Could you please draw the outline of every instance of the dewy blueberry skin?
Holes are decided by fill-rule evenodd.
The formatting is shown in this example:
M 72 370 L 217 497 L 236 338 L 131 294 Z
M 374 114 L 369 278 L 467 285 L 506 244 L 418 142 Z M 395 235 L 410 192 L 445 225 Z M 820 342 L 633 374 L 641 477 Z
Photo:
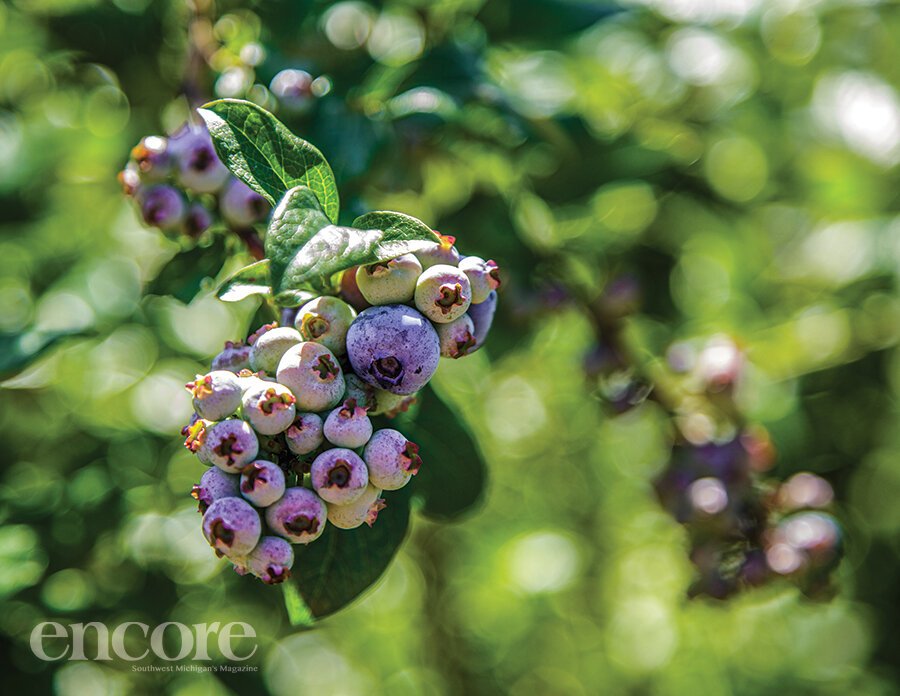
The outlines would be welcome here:
M 204 513 L 202 525 L 203 533 L 209 543 L 218 553 L 231 557 L 244 556 L 252 551 L 260 537 L 262 528 L 259 514 L 247 501 L 236 497 L 226 497 L 214 501 Z
M 324 501 L 339 505 L 349 504 L 362 495 L 368 483 L 368 472 L 364 461 L 352 450 L 341 448 L 335 448 L 322 453 L 313 461 L 310 472 L 313 488 Z
M 324 531 L 327 515 L 325 504 L 313 491 L 300 487 L 287 488 L 282 498 L 266 509 L 265 514 L 266 522 L 272 531 L 291 542 L 307 544 L 318 538 Z
M 367 383 L 395 394 L 410 395 L 424 387 L 436 371 L 440 356 L 440 345 L 437 333 L 429 321 L 416 310 L 400 305 L 387 305 L 370 308 L 362 312 L 351 326 L 347 339 L 348 355 L 355 373 Z

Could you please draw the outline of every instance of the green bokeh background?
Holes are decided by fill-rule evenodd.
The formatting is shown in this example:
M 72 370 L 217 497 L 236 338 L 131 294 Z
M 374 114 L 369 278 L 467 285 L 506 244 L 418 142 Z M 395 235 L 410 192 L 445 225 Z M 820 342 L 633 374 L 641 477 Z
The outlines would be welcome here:
M 209 295 L 233 239 L 217 241 L 179 267 L 168 263 L 190 245 L 143 228 L 114 178 L 138 138 L 176 127 L 189 110 L 179 94 L 189 13 L 181 1 L 13 0 L 0 6 L 0 321 L 5 357 L 58 341 L 0 388 L 0 613 L 5 687 L 11 693 L 106 694 L 573 694 L 888 694 L 899 690 L 900 509 L 900 353 L 898 169 L 900 158 L 900 11 L 893 2 L 646 0 L 616 6 L 564 0 L 480 0 L 217 3 L 213 66 L 251 84 L 291 65 L 329 76 L 332 91 L 296 122 L 299 133 L 319 146 L 337 170 L 346 217 L 371 209 L 401 209 L 456 237 L 464 251 L 500 260 L 508 277 L 491 343 L 475 356 L 442 366 L 435 384 L 466 418 L 491 469 L 483 503 L 462 521 L 442 526 L 414 516 L 412 533 L 385 577 L 359 601 L 307 633 L 286 626 L 280 591 L 236 577 L 204 544 L 189 489 L 202 473 L 177 436 L 191 409 L 183 386 L 227 340 L 244 334 L 256 309 L 255 299 L 227 306 Z M 786 583 L 774 583 L 725 602 L 685 598 L 692 576 L 685 531 L 658 506 L 650 482 L 667 463 L 670 420 L 653 402 L 618 417 L 606 415 L 580 367 L 594 336 L 587 320 L 571 303 L 553 304 L 559 280 L 590 297 L 623 271 L 640 279 L 644 305 L 629 324 L 647 352 L 660 356 L 674 340 L 699 341 L 724 331 L 746 349 L 750 363 L 738 399 L 743 413 L 769 429 L 778 453 L 774 476 L 813 470 L 833 483 L 847 539 L 832 601 L 813 602 Z M 250 622 L 260 636 L 253 674 L 143 673 L 121 662 L 40 662 L 27 647 L 31 628 L 41 621 Z M 257 41 L 268 53 L 254 75 L 240 72 L 241 49 Z

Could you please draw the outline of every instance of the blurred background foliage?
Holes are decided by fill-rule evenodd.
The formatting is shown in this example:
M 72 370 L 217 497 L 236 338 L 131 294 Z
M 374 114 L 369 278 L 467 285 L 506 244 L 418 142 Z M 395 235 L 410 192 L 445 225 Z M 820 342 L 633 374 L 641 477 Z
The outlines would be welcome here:
M 182 385 L 228 340 L 246 333 L 256 300 L 226 306 L 209 295 L 215 279 L 250 258 L 225 259 L 235 240 L 210 235 L 195 244 L 142 228 L 114 177 L 141 136 L 173 130 L 190 112 L 182 89 L 190 11 L 180 0 L 11 0 L 0 7 L 0 365 L 8 377 L 0 394 L 5 449 L 0 496 L 0 625 L 4 646 L 4 686 L 21 693 L 98 694 L 565 694 L 896 693 L 900 675 L 897 602 L 900 598 L 900 445 L 896 396 L 900 386 L 898 163 L 900 159 L 900 10 L 892 2 L 837 0 L 640 0 L 616 6 L 575 0 L 222 1 L 197 41 L 212 69 L 187 76 L 209 96 L 246 96 L 275 109 L 268 85 L 278 70 L 298 67 L 319 78 L 316 98 L 277 113 L 322 150 L 336 169 L 347 219 L 371 209 L 401 209 L 458 238 L 464 250 L 501 261 L 508 279 L 488 348 L 439 372 L 436 387 L 461 410 L 491 468 L 482 506 L 459 523 L 440 525 L 414 518 L 412 535 L 382 581 L 360 601 L 311 632 L 295 633 L 286 625 L 279 591 L 235 577 L 205 546 L 189 489 L 202 472 L 176 435 L 191 409 Z M 775 477 L 813 470 L 833 484 L 846 552 L 831 601 L 814 602 L 780 581 L 724 601 L 685 598 L 694 577 L 685 530 L 660 507 L 651 485 L 670 457 L 671 419 L 651 400 L 615 418 L 603 409 L 581 366 L 596 337 L 588 317 L 570 297 L 594 298 L 624 273 L 639 285 L 642 306 L 627 322 L 642 355 L 663 356 L 672 345 L 700 345 L 715 333 L 730 334 L 749 359 L 736 399 L 745 417 L 768 428 L 776 451 Z M 255 674 L 136 674 L 126 662 L 41 663 L 28 650 L 31 627 L 44 621 L 249 621 L 261 638 Z

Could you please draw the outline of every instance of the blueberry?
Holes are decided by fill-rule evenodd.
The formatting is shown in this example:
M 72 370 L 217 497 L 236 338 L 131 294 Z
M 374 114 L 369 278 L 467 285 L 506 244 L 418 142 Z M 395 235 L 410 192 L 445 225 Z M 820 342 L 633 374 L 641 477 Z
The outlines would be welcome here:
M 174 187 L 164 184 L 160 184 L 141 190 L 138 197 L 142 216 L 145 223 L 163 230 L 168 230 L 176 228 L 184 222 L 187 212 L 187 206 L 183 194 Z
M 198 452 L 199 457 L 229 473 L 239 473 L 245 466 L 256 458 L 259 448 L 258 440 L 252 428 L 242 420 L 233 419 L 216 423 L 207 429 L 203 442 Z
M 485 302 L 475 305 L 471 305 L 467 313 L 473 324 L 474 330 L 475 346 L 468 352 L 473 352 L 482 346 L 492 326 L 497 304 L 497 294 L 494 290 Z
M 263 582 L 267 584 L 277 584 L 289 579 L 294 561 L 294 555 L 292 545 L 281 537 L 273 536 L 264 536 L 246 559 L 246 568 Z
M 177 180 L 184 188 L 199 193 L 213 193 L 218 191 L 230 176 L 229 171 L 218 158 L 209 135 L 205 128 L 198 126 L 186 125 L 170 139 L 170 149 L 176 159 L 178 167 Z
M 241 481 L 237 475 L 227 473 L 216 467 L 210 467 L 201 477 L 199 484 L 193 486 L 191 496 L 198 501 L 198 508 L 201 513 L 205 512 L 215 500 L 228 497 L 238 497 L 240 493 L 239 485 Z
M 450 322 L 436 325 L 436 329 L 439 336 L 441 356 L 455 359 L 466 355 L 475 348 L 474 325 L 470 317 L 465 314 Z
M 251 369 L 255 371 L 261 370 L 270 374 L 274 374 L 283 355 L 292 347 L 302 342 L 303 338 L 295 329 L 288 327 L 276 327 L 268 330 L 253 341 L 249 357 Z
M 452 266 L 457 266 L 460 260 L 459 253 L 454 245 L 455 241 L 455 237 L 447 235 L 439 235 L 440 241 L 421 251 L 414 252 L 414 254 L 419 261 L 423 269 L 427 269 L 438 264 L 444 264 Z
M 306 411 L 319 412 L 333 407 L 338 403 L 345 390 L 345 385 L 342 371 L 336 358 L 325 346 L 311 342 L 302 342 L 289 349 L 282 357 L 277 369 L 277 378 L 280 383 L 288 387 L 297 399 L 297 408 Z
M 384 389 L 394 394 L 409 395 L 421 389 L 433 375 L 437 368 L 440 356 L 440 345 L 437 333 L 429 321 L 414 309 L 400 305 L 386 305 L 368 309 L 362 312 L 350 327 L 347 338 L 348 353 L 352 367 L 358 376 L 371 385 Z
M 499 267 L 493 260 L 485 261 L 481 257 L 469 256 L 460 260 L 459 269 L 464 272 L 470 282 L 472 295 L 471 300 L 472 304 L 480 304 L 486 300 L 492 291 L 497 290 L 500 285 Z
M 322 418 L 315 413 L 299 413 L 292 424 L 285 432 L 286 443 L 290 451 L 298 455 L 306 455 L 318 449 L 324 443 L 323 424 Z
M 412 300 L 415 292 L 416 282 L 423 270 L 421 263 L 413 254 L 406 254 L 391 260 L 359 267 L 356 273 L 356 283 L 361 293 L 367 302 L 373 305 L 379 305 L 405 303 Z
M 328 348 L 334 355 L 342 355 L 346 353 L 346 336 L 350 326 L 356 317 L 356 312 L 351 306 L 339 298 L 328 296 L 322 296 L 307 303 L 300 308 L 294 320 L 295 325 L 304 340 L 319 343 Z
M 283 496 L 285 489 L 285 477 L 281 468 L 272 462 L 264 460 L 256 460 L 248 465 L 242 470 L 240 478 L 240 493 L 247 501 L 260 508 L 268 507 Z
M 368 483 L 368 472 L 364 462 L 354 451 L 344 448 L 335 448 L 319 454 L 313 462 L 310 470 L 312 486 L 324 501 L 340 505 L 351 503 L 362 495 Z
M 146 136 L 131 150 L 131 157 L 143 180 L 157 182 L 165 180 L 172 173 L 173 165 L 172 155 L 169 149 L 169 142 L 167 138 L 159 136 Z
M 382 491 L 370 483 L 360 497 L 348 504 L 344 505 L 326 504 L 328 519 L 333 525 L 341 529 L 354 529 L 365 523 L 371 527 L 377 519 L 378 514 L 386 505 L 384 499 L 380 498 Z
M 310 543 L 319 537 L 324 530 L 327 514 L 324 502 L 311 490 L 300 487 L 287 488 L 282 498 L 267 508 L 265 514 L 267 524 L 273 532 L 293 543 Z
M 235 227 L 248 227 L 259 221 L 264 220 L 269 213 L 271 208 L 265 198 L 251 189 L 241 181 L 235 178 L 231 178 L 226 185 L 219 201 L 221 215 L 226 222 Z
M 225 343 L 224 349 L 213 359 L 211 366 L 213 370 L 227 370 L 236 373 L 244 369 L 250 368 L 249 357 L 251 346 L 246 345 L 242 342 L 233 342 L 229 341 Z
M 323 430 L 325 438 L 335 446 L 354 449 L 366 445 L 373 432 L 372 424 L 367 415 L 366 409 L 359 406 L 353 398 L 345 400 L 341 407 L 335 409 L 329 413 L 325 421 Z
M 260 380 L 245 391 L 242 398 L 243 416 L 258 433 L 265 435 L 275 435 L 288 429 L 294 421 L 296 410 L 296 399 L 288 388 L 276 383 Z
M 215 370 L 205 375 L 198 375 L 193 382 L 189 382 L 185 386 L 193 397 L 193 407 L 198 416 L 204 419 L 214 421 L 222 420 L 234 414 L 241 405 L 242 388 L 238 378 L 231 372 L 223 370 Z
M 210 545 L 216 549 L 217 553 L 232 557 L 244 556 L 252 551 L 259 540 L 262 529 L 260 517 L 256 510 L 246 501 L 237 497 L 225 497 L 214 501 L 204 513 L 202 525 L 203 533 Z
M 270 89 L 273 95 L 278 99 L 279 105 L 286 111 L 293 114 L 300 114 L 306 112 L 313 102 L 312 77 L 307 71 L 296 69 L 285 69 L 276 74 L 270 83 Z
M 408 440 L 399 431 L 392 429 L 383 429 L 376 431 L 364 449 L 363 457 L 368 468 L 370 481 L 377 487 L 386 490 L 396 490 L 406 485 L 412 476 L 418 473 L 422 460 L 418 453 L 418 446 Z
M 202 203 L 196 202 L 190 204 L 184 221 L 183 230 L 186 235 L 192 238 L 198 237 L 212 225 L 213 221 L 212 214 Z
M 416 308 L 429 319 L 438 323 L 448 323 L 465 314 L 471 303 L 471 287 L 469 279 L 460 269 L 444 264 L 438 264 L 426 269 L 417 280 L 414 299 Z

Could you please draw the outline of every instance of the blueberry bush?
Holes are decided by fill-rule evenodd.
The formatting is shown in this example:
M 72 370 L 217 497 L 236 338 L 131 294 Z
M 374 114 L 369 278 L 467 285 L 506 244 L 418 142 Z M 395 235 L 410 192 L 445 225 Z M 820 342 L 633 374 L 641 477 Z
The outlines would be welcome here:
M 896 659 L 898 443 L 893 439 L 898 340 L 896 180 L 900 155 L 900 13 L 889 3 L 824 3 L 529 0 L 242 1 L 238 0 L 15 0 L 0 7 L 0 412 L 9 450 L 0 480 L 0 622 L 9 687 L 27 693 L 517 694 L 654 693 L 894 693 L 900 680 Z M 43 621 L 250 622 L 259 636 L 253 672 L 180 673 L 133 670 L 130 662 L 40 661 L 29 648 L 30 630 Z

